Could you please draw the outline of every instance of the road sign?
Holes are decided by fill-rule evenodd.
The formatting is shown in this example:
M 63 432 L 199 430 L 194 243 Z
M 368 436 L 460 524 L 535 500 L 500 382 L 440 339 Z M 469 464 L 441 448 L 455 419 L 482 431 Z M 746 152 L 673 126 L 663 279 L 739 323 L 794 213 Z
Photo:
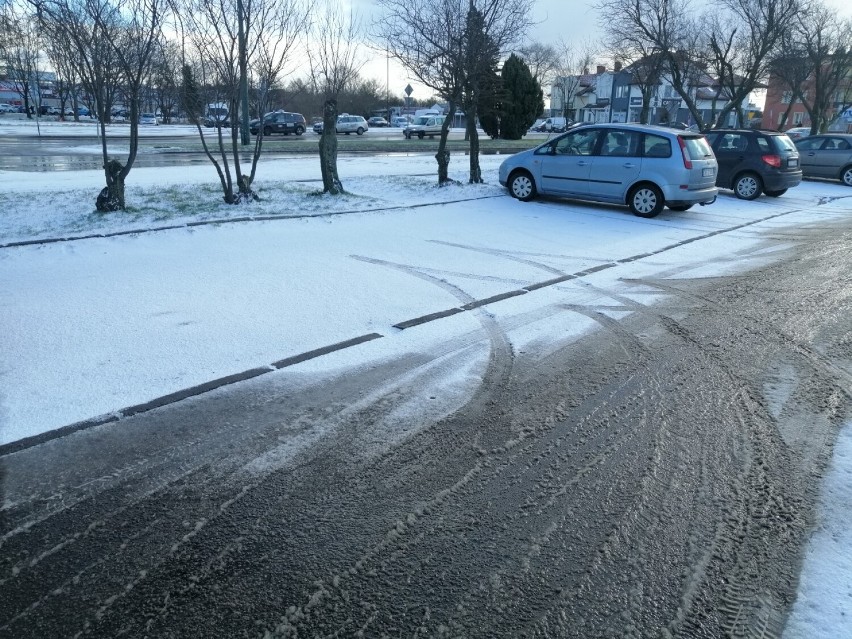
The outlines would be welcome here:
M 409 83 L 405 88 L 404 91 L 405 92 L 407 96 L 409 96 L 413 93 L 413 89 Z

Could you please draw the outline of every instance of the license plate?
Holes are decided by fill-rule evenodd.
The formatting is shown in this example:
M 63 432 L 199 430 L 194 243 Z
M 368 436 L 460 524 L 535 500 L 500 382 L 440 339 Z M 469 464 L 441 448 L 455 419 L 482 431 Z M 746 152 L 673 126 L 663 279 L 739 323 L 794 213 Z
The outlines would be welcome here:
M 788 167 L 795 167 L 799 165 L 799 160 L 797 159 L 789 159 L 788 162 Z
M 714 169 L 712 168 L 704 168 L 703 171 L 703 177 L 712 177 L 714 174 Z

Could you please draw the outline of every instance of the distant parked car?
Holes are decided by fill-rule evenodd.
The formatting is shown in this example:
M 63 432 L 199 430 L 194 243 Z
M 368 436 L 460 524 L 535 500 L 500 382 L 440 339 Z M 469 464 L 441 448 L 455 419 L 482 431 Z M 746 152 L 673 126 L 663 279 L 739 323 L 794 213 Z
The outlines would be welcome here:
M 802 172 L 799 162 L 799 153 L 792 141 L 786 134 L 772 131 L 757 131 L 749 129 L 715 129 L 707 133 L 707 138 L 720 165 L 716 185 L 722 188 L 733 189 L 735 196 L 741 199 L 754 200 L 763 193 L 772 197 L 778 197 L 801 182 Z
M 159 125 L 155 114 L 151 113 L 142 113 L 139 117 L 139 125 Z
M 322 133 L 324 129 L 324 121 L 320 120 L 315 122 L 314 123 L 312 127 L 314 133 L 318 134 L 322 134 Z
M 842 184 L 852 187 L 852 135 L 846 134 L 822 134 L 806 137 L 795 142 L 800 155 L 801 167 L 804 175 L 808 177 L 819 177 L 833 179 L 839 179 Z
M 440 135 L 445 117 L 442 115 L 424 115 L 415 117 L 414 121 L 403 128 L 403 134 L 406 139 L 410 139 L 414 137 L 421 139 L 427 136 L 431 139 L 436 135 Z
M 79 107 L 78 110 L 78 115 L 82 117 L 86 117 L 90 116 L 90 110 L 86 107 Z
M 788 129 L 785 133 L 792 140 L 797 140 L 810 135 L 811 131 L 811 127 L 796 127 Z
M 657 216 L 665 206 L 676 211 L 685 211 L 697 203 L 708 204 L 714 201 L 718 192 L 716 183 L 717 162 L 703 135 L 663 127 L 632 124 L 596 124 L 576 128 L 530 150 L 513 155 L 502 163 L 499 170 L 499 180 L 515 198 L 525 201 L 542 194 L 625 205 L 637 216 L 648 218 Z
M 13 106 L 7 103 L 0 103 L 0 113 L 12 113 L 17 112 L 17 109 Z
M 261 128 L 264 136 L 269 136 L 275 133 L 280 133 L 286 135 L 292 133 L 298 136 L 302 135 L 306 129 L 306 120 L 302 114 L 283 111 L 277 111 L 264 114 L 262 128 L 259 119 L 255 119 L 250 122 L 250 129 L 251 133 L 257 135 Z
M 570 121 L 563 117 L 551 117 L 543 119 L 543 120 L 535 126 L 534 130 L 540 132 L 564 132 L 571 123 Z
M 408 125 L 410 121 L 407 117 L 403 116 L 397 116 L 392 119 L 391 125 L 394 127 L 402 128 Z
M 336 132 L 339 133 L 349 134 L 354 132 L 358 135 L 361 135 L 370 129 L 367 122 L 362 116 L 346 114 L 342 114 L 338 116 L 336 126 Z
M 367 122 L 370 127 L 386 127 L 390 126 L 389 122 L 385 118 L 378 116 L 370 117 Z

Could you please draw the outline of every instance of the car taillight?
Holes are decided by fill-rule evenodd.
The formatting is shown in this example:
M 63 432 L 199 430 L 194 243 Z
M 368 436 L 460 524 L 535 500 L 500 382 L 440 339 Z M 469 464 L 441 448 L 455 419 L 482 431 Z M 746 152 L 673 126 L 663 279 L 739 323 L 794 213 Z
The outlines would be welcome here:
M 763 162 L 767 164 L 776 168 L 781 168 L 782 161 L 780 156 L 775 154 L 768 154 L 762 156 Z
M 693 167 L 692 162 L 689 156 L 688 150 L 684 141 L 682 137 L 678 136 L 677 138 L 678 140 L 683 159 L 685 169 L 692 169 Z

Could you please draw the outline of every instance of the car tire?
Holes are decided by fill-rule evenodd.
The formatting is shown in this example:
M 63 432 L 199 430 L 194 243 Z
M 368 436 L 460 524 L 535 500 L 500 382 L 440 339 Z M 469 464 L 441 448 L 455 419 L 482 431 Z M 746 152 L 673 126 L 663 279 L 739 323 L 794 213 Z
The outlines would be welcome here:
M 363 135 L 365 131 L 362 127 L 359 127 L 356 131 L 357 135 Z
M 305 129 L 301 126 L 296 126 L 294 132 L 297 136 L 301 136 L 304 133 Z
M 425 134 L 423 131 L 419 131 L 421 132 L 418 132 L 418 139 L 423 140 L 425 136 Z
M 667 204 L 668 208 L 673 211 L 682 212 L 688 210 L 692 208 L 693 204 Z
M 779 197 L 788 191 L 786 190 L 788 189 L 781 189 L 779 190 L 774 190 L 770 191 L 768 190 L 764 191 L 767 196 L 774 197 Z
M 843 168 L 840 174 L 840 180 L 844 185 L 852 187 L 852 165 Z
M 269 127 L 264 127 L 263 131 L 264 137 L 267 137 L 271 136 L 272 132 L 272 129 Z
M 535 197 L 537 193 L 534 181 L 530 173 L 524 170 L 517 170 L 510 175 L 508 182 L 509 191 L 512 196 L 517 199 L 524 202 L 529 201 Z
M 410 133 L 404 133 L 404 135 L 405 139 L 410 140 L 411 138 L 411 137 Z
M 659 188 L 652 184 L 640 184 L 631 191 L 628 198 L 628 204 L 632 213 L 638 217 L 647 218 L 652 218 L 657 216 L 662 210 L 665 204 L 663 195 Z
M 756 173 L 750 172 L 746 172 L 739 175 L 734 179 L 733 186 L 734 193 L 737 198 L 750 201 L 756 199 L 761 195 L 762 189 L 762 183 L 760 178 Z

